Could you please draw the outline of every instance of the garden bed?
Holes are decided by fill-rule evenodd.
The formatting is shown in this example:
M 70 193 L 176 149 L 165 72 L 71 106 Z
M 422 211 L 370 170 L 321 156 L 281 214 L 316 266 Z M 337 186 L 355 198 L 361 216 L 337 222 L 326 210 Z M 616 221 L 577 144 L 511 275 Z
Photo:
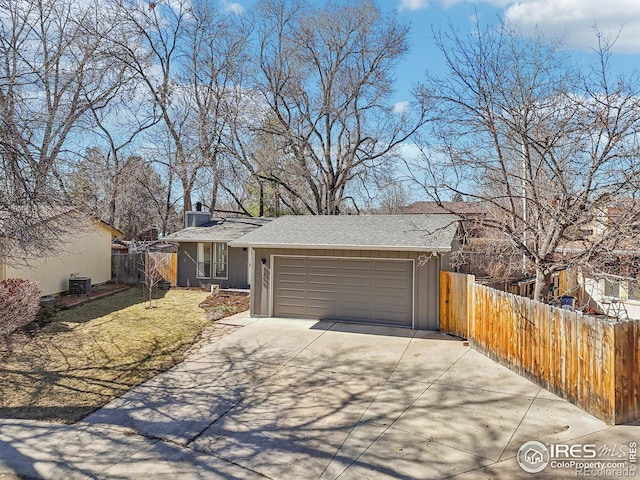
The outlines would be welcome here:
M 209 296 L 207 299 L 200 303 L 200 307 L 206 310 L 209 320 L 218 320 L 250 309 L 250 297 L 248 293 L 222 290 L 215 296 Z

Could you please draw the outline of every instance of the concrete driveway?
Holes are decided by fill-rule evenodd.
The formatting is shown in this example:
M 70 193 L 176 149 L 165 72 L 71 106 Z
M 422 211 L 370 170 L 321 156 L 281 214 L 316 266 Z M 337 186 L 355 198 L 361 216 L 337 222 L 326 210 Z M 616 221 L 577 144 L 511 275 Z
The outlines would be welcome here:
M 16 420 L 0 420 L 0 478 L 90 478 L 270 479 L 513 478 L 576 478 L 575 469 L 548 469 L 533 476 L 521 470 L 515 458 L 522 443 L 529 441 L 627 445 L 640 439 L 637 425 L 610 427 L 572 405 L 479 354 L 456 339 L 438 333 L 327 322 L 279 319 L 251 319 L 242 313 L 224 322 L 245 326 L 218 341 L 205 346 L 185 362 L 134 389 L 77 424 L 68 426 Z

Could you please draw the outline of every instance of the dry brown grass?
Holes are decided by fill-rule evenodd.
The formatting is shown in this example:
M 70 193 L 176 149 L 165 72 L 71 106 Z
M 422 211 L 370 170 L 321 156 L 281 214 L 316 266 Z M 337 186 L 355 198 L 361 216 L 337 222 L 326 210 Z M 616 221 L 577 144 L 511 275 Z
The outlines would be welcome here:
M 10 351 L 0 352 L 0 417 L 44 420 L 67 423 L 76 421 L 143 381 L 183 360 L 184 353 L 210 322 L 198 304 L 206 298 L 206 292 L 191 290 L 168 290 L 157 302 L 157 308 L 147 309 L 139 289 L 133 289 L 59 313 L 47 326 L 27 332 L 20 332 L 13 336 Z

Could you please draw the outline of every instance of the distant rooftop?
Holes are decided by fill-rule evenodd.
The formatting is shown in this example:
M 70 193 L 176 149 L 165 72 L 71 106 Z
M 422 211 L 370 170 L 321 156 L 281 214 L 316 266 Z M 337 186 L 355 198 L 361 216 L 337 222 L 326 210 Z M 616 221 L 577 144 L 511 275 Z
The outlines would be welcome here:
M 487 212 L 487 208 L 479 202 L 446 202 L 424 201 L 417 201 L 403 209 L 403 214 L 456 214 L 464 216 L 472 216 L 485 215 Z
M 231 246 L 263 248 L 352 249 L 420 251 L 436 251 L 443 252 L 450 251 L 457 228 L 458 217 L 451 215 L 390 215 L 332 216 L 296 216 L 292 215 L 278 218 L 270 223 L 232 242 Z

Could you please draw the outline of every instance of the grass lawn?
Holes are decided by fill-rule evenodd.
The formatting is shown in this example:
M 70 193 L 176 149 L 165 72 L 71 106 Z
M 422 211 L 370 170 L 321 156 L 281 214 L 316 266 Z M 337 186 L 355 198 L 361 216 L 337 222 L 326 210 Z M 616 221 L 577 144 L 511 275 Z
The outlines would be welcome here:
M 171 289 L 155 302 L 156 308 L 148 309 L 139 288 L 132 289 L 58 313 L 47 326 L 13 334 L 11 351 L 0 352 L 0 417 L 42 420 L 70 423 L 78 420 L 134 386 L 181 361 L 185 352 L 205 327 L 211 324 L 204 310 L 197 305 L 208 296 L 204 291 Z

